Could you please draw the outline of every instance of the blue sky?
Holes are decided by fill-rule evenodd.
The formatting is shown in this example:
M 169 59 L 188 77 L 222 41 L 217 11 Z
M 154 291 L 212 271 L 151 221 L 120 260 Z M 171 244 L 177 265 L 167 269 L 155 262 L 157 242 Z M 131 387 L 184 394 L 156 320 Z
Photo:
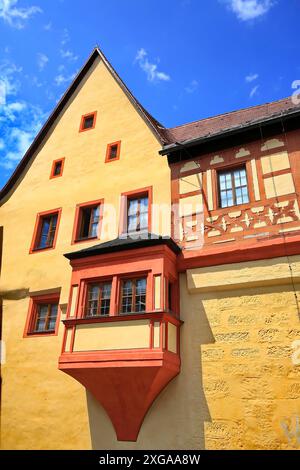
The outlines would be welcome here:
M 154 116 L 166 126 L 170 127 L 209 116 L 282 98 L 291 95 L 293 81 L 300 78 L 299 41 L 300 0 L 89 0 L 85 2 L 80 0 L 0 0 L 0 188 L 4 185 L 39 129 L 74 76 L 97 43 L 133 93 Z

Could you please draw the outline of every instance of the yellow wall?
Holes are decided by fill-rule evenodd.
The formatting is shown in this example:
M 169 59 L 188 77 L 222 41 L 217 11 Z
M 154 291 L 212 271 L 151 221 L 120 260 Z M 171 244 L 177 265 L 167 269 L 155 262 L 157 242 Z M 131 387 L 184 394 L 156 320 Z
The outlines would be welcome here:
M 4 226 L 4 240 L 0 292 L 4 300 L 3 313 L 3 339 L 6 345 L 6 363 L 2 368 L 3 385 L 2 390 L 2 449 L 90 448 L 90 434 L 84 387 L 57 369 L 57 365 L 62 343 L 63 326 L 61 322 L 58 336 L 22 338 L 29 304 L 28 293 L 57 288 L 61 288 L 61 301 L 64 319 L 70 286 L 71 268 L 62 254 L 90 246 L 98 242 L 83 243 L 71 246 L 71 240 L 76 204 L 102 198 L 119 211 L 120 193 L 148 186 L 153 186 L 153 202 L 170 204 L 170 175 L 166 159 L 157 154 L 161 146 L 102 62 L 98 60 L 54 126 L 18 185 L 0 209 L 0 226 Z M 62 207 L 62 215 L 55 249 L 28 255 L 37 213 Z M 98 110 L 96 129 L 78 133 L 81 115 Z M 105 164 L 106 145 L 117 140 L 122 140 L 120 160 Z M 65 156 L 64 176 L 49 180 L 52 161 Z M 112 239 L 117 235 L 117 228 L 113 227 Z
M 6 346 L 6 362 L 2 368 L 3 383 L 1 419 L 2 449 L 165 449 L 296 448 L 296 441 L 287 431 L 294 432 L 297 414 L 299 417 L 300 367 L 293 364 L 291 358 L 293 341 L 300 339 L 299 318 L 286 259 L 190 271 L 180 277 L 182 327 L 181 332 L 181 372 L 158 397 L 146 416 L 136 443 L 117 442 L 111 422 L 104 411 L 77 381 L 56 369 L 61 348 L 63 328 L 61 323 L 58 336 L 23 338 L 30 293 L 61 287 L 61 301 L 64 319 L 70 284 L 71 269 L 62 253 L 89 246 L 95 242 L 70 246 L 76 204 L 102 198 L 119 208 L 121 192 L 153 185 L 154 203 L 170 203 L 170 175 L 166 160 L 158 155 L 160 145 L 101 62 L 97 62 L 38 152 L 28 172 L 0 210 L 0 225 L 4 227 L 3 260 L 0 289 L 3 299 L 3 336 Z M 55 250 L 28 255 L 37 212 L 48 210 L 62 206 L 62 216 Z M 104 164 L 107 142 L 122 140 L 120 161 Z M 96 129 L 78 134 L 81 115 L 98 110 Z M 49 180 L 52 160 L 66 157 L 63 177 Z M 291 257 L 299 297 L 299 257 Z M 155 345 L 159 344 L 157 326 L 155 332 Z
M 150 324 L 149 320 L 141 320 L 133 322 L 115 322 L 111 324 L 103 324 L 79 325 L 76 327 L 74 347 L 74 351 L 113 350 L 124 349 L 149 348 L 150 340 Z
M 187 273 L 187 283 L 182 282 L 181 303 L 181 312 L 185 321 L 189 321 L 189 315 L 192 310 L 202 323 L 204 331 L 197 345 L 201 352 L 200 365 L 205 400 L 209 415 L 205 423 L 205 448 L 210 449 L 300 449 L 299 435 L 296 438 L 297 421 L 300 417 L 300 360 L 297 364 L 292 361 L 293 342 L 300 339 L 299 313 L 286 257 L 267 261 L 243 263 L 192 270 Z M 300 300 L 299 270 L 300 266 L 300 257 L 290 257 L 296 292 Z

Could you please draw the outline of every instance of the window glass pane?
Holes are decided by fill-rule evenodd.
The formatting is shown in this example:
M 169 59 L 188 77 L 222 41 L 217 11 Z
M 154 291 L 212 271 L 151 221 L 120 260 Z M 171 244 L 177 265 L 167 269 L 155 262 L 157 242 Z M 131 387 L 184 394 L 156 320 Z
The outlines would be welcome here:
M 136 199 L 132 199 L 128 201 L 128 231 L 137 231 L 145 229 L 148 227 L 148 197 L 144 197 Z
M 146 279 L 142 278 L 144 279 L 138 279 L 136 282 L 136 289 L 137 295 L 139 295 L 146 292 Z
M 54 304 L 41 304 L 37 305 L 37 311 L 35 324 L 34 331 L 37 332 L 44 332 L 51 331 L 55 330 L 56 320 L 57 320 L 58 304 Z
M 44 248 L 51 247 L 53 244 L 56 229 L 57 221 L 57 214 L 47 217 L 43 217 L 41 221 L 41 226 L 40 239 L 37 248 Z
M 99 285 L 90 285 L 88 288 L 88 292 L 87 311 L 87 315 L 89 316 L 93 316 L 97 315 L 98 305 L 99 293 L 99 289 L 100 291 Z
M 52 318 L 52 316 L 49 320 L 48 326 L 48 330 L 55 330 L 56 320 L 56 318 Z
M 44 248 L 48 246 L 48 241 L 47 243 L 49 231 L 50 225 L 50 218 L 43 218 L 42 221 L 41 233 L 40 242 L 38 246 L 40 248 Z
M 92 207 L 83 207 L 80 209 L 81 213 L 81 224 L 78 238 L 81 239 L 95 237 L 98 235 L 98 228 L 100 216 L 100 205 Z
M 148 227 L 148 214 L 147 212 L 145 213 L 141 213 L 140 218 L 140 230 L 147 229 Z
M 113 159 L 117 157 L 118 147 L 118 145 L 112 145 L 114 146 L 110 146 L 109 159 Z
M 92 208 L 92 212 L 93 222 L 98 222 L 100 213 L 100 205 L 98 205 Z
M 111 282 L 109 283 L 102 284 L 102 294 L 101 303 L 100 314 L 103 315 L 109 315 L 110 306 L 111 286 Z
M 90 237 L 96 237 L 98 233 L 98 222 L 94 223 L 91 226 Z
M 111 290 L 111 283 L 105 283 L 107 284 L 103 284 L 102 291 L 102 297 L 108 299 L 106 298 L 110 298 Z
M 50 227 L 48 239 L 48 245 L 50 248 L 53 244 L 56 230 L 57 220 L 57 215 L 55 215 L 51 217 Z
M 138 200 L 136 199 L 131 199 L 133 200 L 129 200 L 128 207 L 128 215 L 136 215 L 138 210 Z
M 147 197 L 140 199 L 140 212 L 148 212 L 148 197 Z
M 222 190 L 226 189 L 226 184 L 225 177 L 224 175 L 220 175 L 220 189 Z
M 53 315 L 53 317 L 57 316 L 58 306 L 58 304 L 53 304 L 52 303 L 50 312 L 51 318 Z
M 35 330 L 36 331 L 38 332 L 45 331 L 45 319 L 37 319 Z
M 86 316 L 90 316 L 109 315 L 110 305 L 111 285 L 111 281 L 106 283 L 92 284 L 88 286 L 87 308 L 86 312 Z
M 226 174 L 226 186 L 227 188 L 231 188 L 232 186 L 232 180 L 230 172 L 229 174 Z
M 91 208 L 81 208 L 81 221 L 80 238 L 87 238 L 89 235 L 89 231 L 91 216 Z
M 84 121 L 83 128 L 86 129 L 93 127 L 94 121 L 94 115 L 90 115 L 92 116 L 88 116 L 84 118 Z
M 48 304 L 42 304 L 38 306 L 38 317 L 42 319 L 45 319 L 48 313 Z
M 135 307 L 135 311 L 138 312 L 144 312 L 146 309 L 146 279 L 139 279 L 137 280 L 136 281 L 136 292 Z
M 128 231 L 136 231 L 137 229 L 138 218 L 135 216 L 129 216 L 128 219 Z
M 62 162 L 60 161 L 61 162 L 56 162 L 55 165 L 54 171 L 54 175 L 60 175 L 62 167 Z
M 220 202 L 221 207 L 228 207 L 239 204 L 243 204 L 249 202 L 248 190 L 247 185 L 247 177 L 245 168 L 237 168 L 229 171 L 225 173 L 219 174 L 219 180 Z M 234 186 L 231 185 L 234 184 Z
M 133 292 L 132 285 L 132 281 L 124 281 L 122 287 L 122 301 L 121 312 L 124 313 L 128 313 L 132 312 L 132 296 Z

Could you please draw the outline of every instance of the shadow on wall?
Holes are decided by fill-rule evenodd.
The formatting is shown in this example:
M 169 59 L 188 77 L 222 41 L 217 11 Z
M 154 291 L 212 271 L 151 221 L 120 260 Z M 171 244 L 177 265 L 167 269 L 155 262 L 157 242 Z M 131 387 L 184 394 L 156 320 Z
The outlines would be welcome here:
M 156 399 L 146 415 L 139 434 L 137 442 L 118 442 L 112 425 L 105 411 L 89 392 L 87 392 L 87 401 L 92 447 L 94 449 L 172 449 L 205 449 L 204 430 L 204 422 L 211 420 L 203 389 L 202 374 L 201 345 L 215 342 L 201 302 L 189 295 L 189 310 L 182 309 L 181 319 L 185 322 L 181 328 L 181 373 L 172 380 Z M 186 288 L 186 276 L 182 274 L 181 285 L 183 285 L 181 297 L 183 306 L 185 304 Z

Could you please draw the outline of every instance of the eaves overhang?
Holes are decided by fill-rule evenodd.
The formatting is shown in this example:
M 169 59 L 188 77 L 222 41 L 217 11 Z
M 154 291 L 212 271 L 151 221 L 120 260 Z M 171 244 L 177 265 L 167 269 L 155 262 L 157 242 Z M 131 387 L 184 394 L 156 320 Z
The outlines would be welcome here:
M 155 234 L 147 233 L 138 237 L 120 237 L 114 240 L 102 243 L 85 249 L 64 254 L 67 259 L 72 260 L 94 256 L 111 253 L 114 253 L 123 251 L 157 246 L 162 245 L 166 246 L 177 255 L 181 252 L 181 248 L 172 238 L 168 237 L 159 236 Z
M 265 118 L 260 119 L 244 124 L 226 129 L 223 129 L 220 131 L 212 134 L 212 133 L 199 137 L 166 145 L 158 153 L 163 156 L 172 154 L 183 149 L 194 147 L 206 143 L 217 141 L 223 139 L 240 135 L 249 131 L 257 129 L 279 123 L 292 118 L 300 118 L 300 112 L 299 107 L 297 110 L 293 109 L 288 111 Z M 299 126 L 300 128 L 300 121 Z

